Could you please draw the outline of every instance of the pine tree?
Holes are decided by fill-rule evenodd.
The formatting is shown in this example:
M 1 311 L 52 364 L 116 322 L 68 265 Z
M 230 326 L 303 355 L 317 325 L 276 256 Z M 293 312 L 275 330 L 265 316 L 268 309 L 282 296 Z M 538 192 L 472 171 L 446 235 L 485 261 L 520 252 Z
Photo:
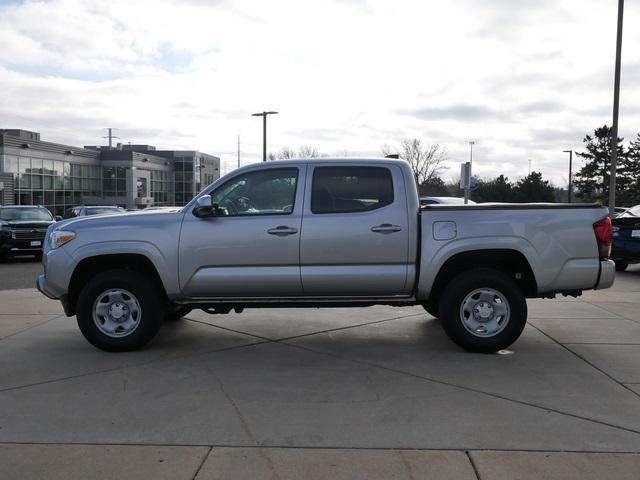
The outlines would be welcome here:
M 518 181 L 514 189 L 514 194 L 516 202 L 554 202 L 555 200 L 554 189 L 550 182 L 542 179 L 542 173 L 538 172 L 531 172 L 529 175 Z
M 626 157 L 623 162 L 624 174 L 627 180 L 623 185 L 618 184 L 621 194 L 621 198 L 615 204 L 627 206 L 634 206 L 640 204 L 640 135 L 638 133 L 635 141 L 630 142 Z
M 594 136 L 586 135 L 583 141 L 586 145 L 586 152 L 576 154 L 586 160 L 585 164 L 576 175 L 575 185 L 578 197 L 588 201 L 599 201 L 604 204 L 608 204 L 610 169 L 611 147 L 611 128 L 606 125 L 594 130 Z M 616 171 L 617 185 L 616 194 L 620 190 L 620 186 L 624 186 L 627 180 L 625 173 L 625 164 L 626 160 L 624 148 L 622 144 L 623 140 L 620 136 L 617 140 L 617 150 L 618 161 Z

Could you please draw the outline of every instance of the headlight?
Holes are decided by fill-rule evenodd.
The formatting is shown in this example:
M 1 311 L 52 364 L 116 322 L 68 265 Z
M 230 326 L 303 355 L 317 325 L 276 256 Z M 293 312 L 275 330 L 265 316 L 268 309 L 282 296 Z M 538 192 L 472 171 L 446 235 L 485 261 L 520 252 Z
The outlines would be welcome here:
M 0 231 L 10 231 L 10 226 L 8 224 L 0 223 Z
M 57 248 L 65 244 L 74 239 L 76 235 L 75 232 L 64 230 L 54 230 L 50 235 L 49 242 L 52 249 Z

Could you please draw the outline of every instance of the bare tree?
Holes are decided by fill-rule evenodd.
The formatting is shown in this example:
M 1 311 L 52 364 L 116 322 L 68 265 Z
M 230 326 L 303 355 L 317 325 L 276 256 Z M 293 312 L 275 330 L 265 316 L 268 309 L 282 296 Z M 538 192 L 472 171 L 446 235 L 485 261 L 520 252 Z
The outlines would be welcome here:
M 432 183 L 447 167 L 443 164 L 447 159 L 447 154 L 446 149 L 438 144 L 426 145 L 419 139 L 406 139 L 402 141 L 398 150 L 386 145 L 381 146 L 381 151 L 384 156 L 395 153 L 402 159 L 408 162 L 414 174 L 415 179 L 418 185 L 426 183 Z
M 297 151 L 290 147 L 284 146 L 277 154 L 269 153 L 269 160 L 282 160 L 298 158 L 315 158 L 323 156 L 319 152 L 319 150 L 315 147 L 307 145 L 302 145 Z
M 304 145 L 299 148 L 298 153 L 298 157 L 301 158 L 316 158 L 321 156 L 317 148 L 308 145 Z

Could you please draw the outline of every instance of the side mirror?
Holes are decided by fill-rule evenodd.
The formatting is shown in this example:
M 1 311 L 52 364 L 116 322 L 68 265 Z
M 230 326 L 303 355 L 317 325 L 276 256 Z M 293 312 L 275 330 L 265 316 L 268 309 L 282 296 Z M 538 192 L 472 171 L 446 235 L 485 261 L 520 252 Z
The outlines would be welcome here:
M 205 217 L 222 216 L 226 214 L 225 210 L 221 208 L 216 204 L 213 203 L 211 196 L 207 194 L 202 196 L 198 198 L 192 212 L 195 216 L 201 218 Z
M 194 216 L 199 217 L 207 217 L 213 215 L 213 208 L 212 199 L 210 195 L 201 195 L 196 201 L 193 211 Z
M 55 217 L 55 221 L 57 222 L 63 220 L 63 217 L 59 215 L 56 215 Z

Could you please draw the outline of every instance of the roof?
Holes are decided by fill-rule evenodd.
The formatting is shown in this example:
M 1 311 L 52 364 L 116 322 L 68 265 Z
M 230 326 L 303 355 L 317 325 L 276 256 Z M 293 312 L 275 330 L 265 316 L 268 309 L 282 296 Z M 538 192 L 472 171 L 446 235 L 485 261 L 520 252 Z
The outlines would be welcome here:
M 267 168 L 281 166 L 292 165 L 324 163 L 339 164 L 349 164 L 365 162 L 369 163 L 392 164 L 403 166 L 408 166 L 407 162 L 403 160 L 386 158 L 338 157 L 318 157 L 316 158 L 288 159 L 282 160 L 277 160 L 255 163 L 244 166 L 234 171 L 235 172 L 240 170 L 260 168 Z

